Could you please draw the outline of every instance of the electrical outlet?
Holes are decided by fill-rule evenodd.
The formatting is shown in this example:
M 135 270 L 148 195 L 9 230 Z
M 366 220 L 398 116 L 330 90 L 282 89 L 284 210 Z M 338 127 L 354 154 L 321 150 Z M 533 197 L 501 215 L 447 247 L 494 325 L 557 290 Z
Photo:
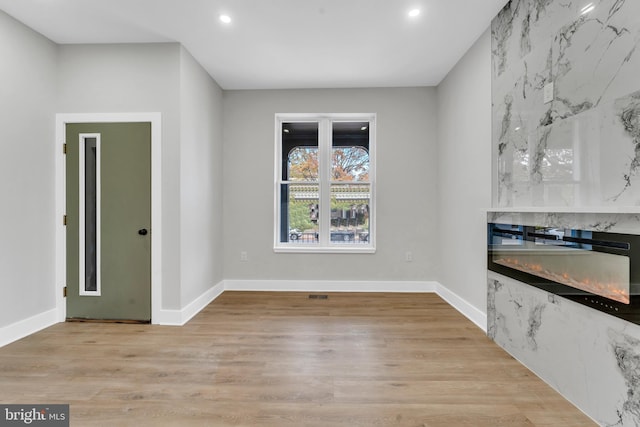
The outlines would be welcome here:
M 247 262 L 248 260 L 248 253 L 245 251 L 241 251 L 240 254 L 240 261 L 243 262 Z
M 411 251 L 407 251 L 405 254 L 405 261 L 408 262 L 412 262 L 413 260 L 413 255 Z

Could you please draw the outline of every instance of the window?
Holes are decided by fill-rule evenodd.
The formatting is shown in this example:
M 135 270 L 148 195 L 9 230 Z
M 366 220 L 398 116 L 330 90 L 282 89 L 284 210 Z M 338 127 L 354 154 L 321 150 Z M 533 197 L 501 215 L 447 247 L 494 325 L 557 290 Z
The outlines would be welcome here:
M 297 252 L 373 252 L 375 248 L 375 212 L 374 207 L 375 173 L 374 162 L 375 114 L 355 115 L 336 114 L 319 116 L 305 115 L 276 115 L 276 201 L 275 250 Z

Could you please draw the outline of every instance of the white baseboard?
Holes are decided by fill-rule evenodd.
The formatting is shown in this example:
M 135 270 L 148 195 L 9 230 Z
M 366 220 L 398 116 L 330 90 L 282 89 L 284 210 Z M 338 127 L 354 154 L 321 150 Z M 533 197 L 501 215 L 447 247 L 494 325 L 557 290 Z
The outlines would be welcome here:
M 0 328 L 0 347 L 4 346 L 41 330 L 58 323 L 58 312 L 57 307 L 53 309 L 31 317 Z
M 438 285 L 438 282 L 422 281 L 317 281 L 295 280 L 224 280 L 224 289 L 231 291 L 279 291 L 302 292 L 402 292 L 406 293 L 419 292 L 435 292 Z
M 375 292 L 420 293 L 436 293 L 448 303 L 480 328 L 486 333 L 486 314 L 482 312 L 462 298 L 439 283 L 434 281 L 307 281 L 285 280 L 224 280 L 211 288 L 182 309 L 178 310 L 160 309 L 157 318 L 153 320 L 153 324 L 180 326 L 185 324 L 226 290 L 231 291 L 279 291 L 302 292 Z M 54 309 L 4 327 L 0 328 L 0 347 L 6 345 L 59 322 L 58 310 Z
M 181 310 L 173 310 L 163 309 L 159 310 L 158 318 L 152 322 L 155 324 L 174 326 L 181 326 L 187 323 L 192 318 L 220 295 L 222 294 L 225 289 L 224 282 L 220 282 L 205 292 Z
M 464 299 L 439 283 L 436 292 L 442 299 L 443 299 L 458 311 L 470 320 L 486 333 L 487 318 L 486 314 L 469 303 Z
M 224 289 L 230 291 L 275 291 L 308 292 L 412 292 L 420 293 L 424 292 L 435 293 L 475 324 L 486 333 L 486 314 L 481 311 L 441 284 L 434 281 L 311 281 L 280 280 L 224 280 Z

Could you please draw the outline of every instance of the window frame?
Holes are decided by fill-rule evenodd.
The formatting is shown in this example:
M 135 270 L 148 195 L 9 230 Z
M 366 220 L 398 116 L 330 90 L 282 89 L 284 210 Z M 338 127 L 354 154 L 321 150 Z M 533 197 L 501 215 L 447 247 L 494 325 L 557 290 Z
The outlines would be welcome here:
M 376 113 L 276 113 L 275 118 L 274 207 L 273 229 L 274 233 L 274 253 L 376 253 L 376 157 L 375 153 L 376 141 Z M 344 185 L 361 183 L 369 185 L 370 198 L 369 203 L 369 238 L 366 244 L 356 244 L 332 243 L 330 238 L 331 228 L 331 153 L 333 140 L 331 132 L 333 122 L 343 122 L 346 121 L 369 121 L 369 180 L 362 182 L 344 182 Z M 280 242 L 282 222 L 281 217 L 281 184 L 292 181 L 283 181 L 283 156 L 282 125 L 291 122 L 318 122 L 318 149 L 319 169 L 318 173 L 319 199 L 319 240 L 317 244 L 302 243 L 294 241 Z

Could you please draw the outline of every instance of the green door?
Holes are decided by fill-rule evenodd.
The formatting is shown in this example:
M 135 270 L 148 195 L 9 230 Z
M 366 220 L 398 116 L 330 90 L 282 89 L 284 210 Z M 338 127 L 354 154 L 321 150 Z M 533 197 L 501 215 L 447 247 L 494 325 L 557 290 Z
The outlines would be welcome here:
M 151 321 L 151 123 L 82 123 L 66 125 L 66 149 L 67 281 L 67 318 L 75 319 L 129 320 Z

